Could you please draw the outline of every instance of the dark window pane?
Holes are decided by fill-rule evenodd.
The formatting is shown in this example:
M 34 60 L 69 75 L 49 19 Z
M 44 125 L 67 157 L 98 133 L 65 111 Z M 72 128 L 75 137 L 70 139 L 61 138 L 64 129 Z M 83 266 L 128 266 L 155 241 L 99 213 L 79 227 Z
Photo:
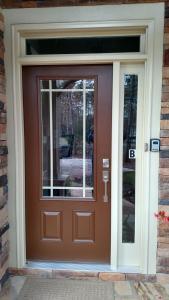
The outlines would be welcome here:
M 123 195 L 123 221 L 122 242 L 125 243 L 134 243 L 135 237 L 135 170 L 135 160 L 134 153 L 136 149 L 136 135 L 137 103 L 138 75 L 130 75 L 125 75 L 124 80 L 124 106 L 123 125 L 124 123 L 123 130 L 123 187 L 122 191 Z
M 40 88 L 43 89 L 49 89 L 49 81 L 47 80 L 41 80 L 40 83 Z
M 26 39 L 26 54 L 30 55 L 59 54 L 75 54 L 80 53 L 78 54 L 89 53 L 102 53 L 135 52 L 140 52 L 140 36 L 119 36 L 115 37 L 94 37 L 72 38 L 63 38 L 41 39 Z
M 43 189 L 43 196 L 46 197 L 50 197 L 51 196 L 51 192 L 50 189 Z
M 53 196 L 56 197 L 66 197 L 81 198 L 83 197 L 83 190 L 81 189 L 54 189 L 53 192 Z

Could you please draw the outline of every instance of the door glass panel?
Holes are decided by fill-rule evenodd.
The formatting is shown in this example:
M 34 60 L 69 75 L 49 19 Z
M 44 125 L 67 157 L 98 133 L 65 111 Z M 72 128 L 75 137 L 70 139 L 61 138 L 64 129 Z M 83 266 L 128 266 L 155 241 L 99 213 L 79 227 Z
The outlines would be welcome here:
M 69 189 L 64 189 L 64 188 L 62 189 L 54 189 L 53 192 L 53 196 L 56 197 L 67 197 L 80 198 L 78 197 L 82 198 L 83 196 L 83 190 L 78 188 L 79 189 L 73 189 L 73 188 L 71 189 L 67 188 Z
M 58 89 L 56 90 L 60 89 L 64 90 L 64 89 L 66 90 L 71 89 L 69 90 L 77 89 L 81 89 L 79 90 L 83 91 L 83 80 L 52 80 L 52 89 Z
M 41 80 L 40 85 L 41 90 L 42 89 L 46 89 L 49 90 L 49 81 L 47 80 Z
M 93 185 L 93 178 L 94 162 L 93 158 L 94 159 L 93 155 L 94 151 L 93 146 L 94 148 L 94 109 L 93 105 L 94 101 L 94 92 L 92 91 L 88 91 L 86 94 L 86 187 L 92 187 Z
M 53 117 L 53 184 L 55 188 L 55 186 L 82 187 L 83 185 L 83 92 L 53 92 L 52 95 Z
M 43 186 L 49 186 L 50 184 L 50 176 L 51 172 L 50 167 L 50 115 L 49 108 L 50 110 L 49 103 L 49 92 L 43 92 L 43 94 L 41 95 L 42 119 L 42 153 L 43 177 Z
M 86 80 L 86 89 L 94 89 L 94 80 L 93 80 L 89 79 L 91 80 Z
M 41 108 L 43 149 L 42 154 L 43 169 L 42 178 L 43 187 L 42 188 L 44 197 L 58 197 L 89 198 L 93 198 L 93 176 L 94 168 L 93 164 L 94 138 L 94 80 L 85 79 L 69 80 L 48 80 L 48 85 L 46 84 L 47 80 L 41 80 L 40 84 L 41 88 Z M 44 125 L 47 128 L 45 132 Z M 46 141 L 45 147 L 44 145 L 44 141 Z
M 123 202 L 122 209 L 123 215 L 122 220 L 123 224 L 122 237 L 122 243 L 134 243 L 135 239 L 135 185 L 136 163 L 136 135 L 137 113 L 137 101 L 138 79 L 138 75 L 130 74 L 126 74 L 124 77 L 124 103 L 123 126 L 123 161 L 122 188 Z

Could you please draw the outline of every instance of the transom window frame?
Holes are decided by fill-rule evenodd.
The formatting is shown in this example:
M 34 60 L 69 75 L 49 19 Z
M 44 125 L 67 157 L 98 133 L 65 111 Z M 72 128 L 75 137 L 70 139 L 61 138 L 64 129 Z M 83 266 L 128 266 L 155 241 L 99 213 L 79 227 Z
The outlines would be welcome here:
M 54 24 L 50 24 L 50 30 L 41 29 L 43 30 L 34 29 L 33 31 L 27 29 L 27 30 L 22 29 L 20 32 L 20 47 L 19 51 L 21 56 L 38 56 L 41 54 L 32 54 L 30 55 L 26 53 L 26 39 L 38 39 L 69 38 L 102 37 L 111 37 L 140 36 L 140 51 L 135 53 L 142 53 L 142 54 L 146 53 L 147 43 L 146 39 L 147 33 L 147 28 L 138 24 L 138 26 L 131 29 L 130 26 L 126 28 L 125 24 L 116 28 L 109 22 L 106 27 L 104 22 L 104 24 L 100 24 L 100 28 L 97 27 L 97 24 L 90 24 L 89 26 L 85 23 L 81 24 L 81 28 L 77 28 L 73 23 L 71 28 L 65 28 L 64 32 L 62 28 L 58 28 L 61 26 L 57 26 L 57 30 L 52 28 L 56 25 Z M 43 56 L 52 56 L 56 54 L 46 54 Z M 78 55 L 76 54 L 64 54 L 67 55 Z M 43 24 L 41 24 L 41 28 L 43 28 Z M 130 52 L 132 54 L 136 52 Z M 61 53 L 56 55 L 62 55 Z M 83 55 L 88 55 L 84 53 Z M 123 52 L 126 53 L 128 52 Z M 87 54 L 90 55 L 92 54 Z
M 72 43 L 72 44 L 79 39 L 81 41 L 85 41 L 86 38 L 90 39 L 90 42 L 93 38 L 96 42 L 97 37 L 98 38 L 102 39 L 102 44 L 104 44 L 104 39 L 107 38 L 130 38 L 135 37 L 139 38 L 139 50 L 135 51 L 131 50 L 132 51 L 105 51 L 105 53 L 128 53 L 126 52 L 133 53 L 145 53 L 145 30 L 141 29 L 136 32 L 131 33 L 131 32 L 126 30 L 126 31 L 125 35 L 120 32 L 115 34 L 113 31 L 103 31 L 103 34 L 98 32 L 93 32 L 93 34 L 91 35 L 87 35 L 87 33 L 82 34 L 82 36 L 75 36 L 75 34 L 71 34 L 68 37 L 64 35 L 65 36 L 45 37 L 39 37 L 39 36 L 31 38 L 25 37 L 23 42 L 24 46 L 24 47 L 23 51 L 25 55 L 47 55 L 58 54 L 56 55 L 63 54 L 68 54 L 66 55 L 73 54 L 78 54 L 78 49 L 77 52 L 73 49 L 74 53 L 72 53 L 68 51 L 67 50 L 69 48 L 68 44 Z M 60 41 L 58 40 L 64 41 L 62 40 L 66 41 L 66 39 L 70 41 L 67 45 L 67 46 L 66 53 L 63 53 L 63 50 L 60 50 L 60 53 L 48 53 L 28 53 L 29 51 L 27 45 L 27 41 L 35 41 L 40 42 L 41 40 L 44 42 L 49 43 L 47 42 L 53 40 Z M 91 48 L 91 52 L 88 50 L 81 52 L 80 48 L 79 50 L 79 54 L 93 54 L 94 52 Z M 130 39 L 129 43 L 135 43 L 135 41 L 131 40 Z M 95 53 L 104 53 L 104 51 L 98 51 Z M 114 42 L 109 40 L 109 46 L 110 44 L 111 43 L 116 43 Z M 89 41 L 88 39 L 88 43 L 90 43 Z M 124 50 L 124 45 L 123 48 Z
M 62 12 L 64 11 L 67 17 L 67 22 L 62 23 L 61 19 L 59 23 L 52 23 L 56 17 L 61 18 L 62 14 L 59 17 L 59 10 L 56 11 L 52 8 L 46 11 L 44 16 L 43 11 L 39 9 L 24 10 L 21 17 L 19 9 L 14 12 L 5 10 L 6 21 L 7 25 L 7 32 L 5 37 L 7 64 L 7 76 L 9 80 L 7 84 L 8 90 L 7 95 L 9 99 L 14 99 L 14 116 L 15 138 L 15 159 L 16 161 L 14 171 L 16 175 L 15 187 L 11 185 L 11 191 L 15 191 L 16 205 L 11 204 L 11 208 L 16 208 L 16 220 L 10 214 L 10 218 L 16 223 L 16 251 L 15 246 L 14 237 L 10 236 L 11 242 L 11 247 L 14 251 L 10 261 L 10 266 L 23 267 L 26 261 L 25 248 L 25 226 L 24 217 L 25 213 L 24 200 L 24 144 L 23 121 L 21 71 L 22 65 L 57 65 L 70 64 L 113 63 L 113 86 L 118 86 L 113 91 L 112 129 L 114 132 L 114 140 L 112 146 L 112 155 L 114 158 L 114 163 L 112 171 L 112 186 L 114 194 L 111 216 L 112 220 L 111 227 L 111 262 L 112 270 L 120 270 L 117 265 L 118 251 L 118 160 L 118 152 L 119 146 L 117 122 L 116 117 L 119 116 L 119 105 L 117 105 L 120 97 L 120 68 L 123 63 L 138 64 L 143 63 L 145 67 L 145 85 L 144 96 L 147 102 L 147 109 L 144 118 L 144 141 L 148 142 L 151 135 L 159 136 L 159 125 L 157 121 L 160 115 L 161 80 L 159 80 L 162 68 L 162 36 L 163 30 L 164 8 L 164 4 L 125 5 L 126 11 L 121 11 L 121 5 L 101 7 L 99 13 L 98 6 L 92 10 L 84 8 L 80 8 L 83 12 L 83 19 L 88 19 L 87 23 L 80 20 L 72 21 L 70 15 L 70 8 L 63 8 Z M 111 28 L 115 32 L 127 28 L 132 29 L 144 28 L 146 33 L 145 40 L 145 53 L 102 54 L 86 55 L 56 55 L 34 56 L 28 57 L 24 55 L 24 38 L 26 34 L 35 34 L 44 32 L 48 35 L 55 33 L 58 28 L 65 33 L 68 28 L 73 31 L 78 28 L 79 32 L 84 29 L 91 32 L 92 28 L 100 30 Z M 142 236 L 143 248 L 140 267 L 137 272 L 150 274 L 154 274 L 156 270 L 156 246 L 157 238 L 156 221 L 153 219 L 150 225 L 149 220 L 151 213 L 157 210 L 158 202 L 158 187 L 154 189 L 158 181 L 158 159 L 157 154 L 154 158 L 148 151 L 143 160 L 143 164 L 148 178 L 144 179 L 143 202 L 142 212 L 141 213 L 144 218 L 144 224 L 142 224 Z M 11 74 L 10 66 L 13 62 L 13 73 Z M 149 228 L 149 232 L 144 232 L 145 226 Z M 105 14 L 105 21 L 100 21 Z M 10 39 L 11 35 L 11 27 L 12 29 L 12 40 Z M 13 60 L 10 52 L 12 48 Z M 152 107 L 152 98 L 155 105 Z M 97 14 L 93 16 L 94 9 Z M 35 25 L 35 20 L 40 23 Z M 150 181 L 151 173 L 153 176 Z M 13 93 L 11 88 L 13 85 Z M 145 130 L 145 123 L 147 127 Z

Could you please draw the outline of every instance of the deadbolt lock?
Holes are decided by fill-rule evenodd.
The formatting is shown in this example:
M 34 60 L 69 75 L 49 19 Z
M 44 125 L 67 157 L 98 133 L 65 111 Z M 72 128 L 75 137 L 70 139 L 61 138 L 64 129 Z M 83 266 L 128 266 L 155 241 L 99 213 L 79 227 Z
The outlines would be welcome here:
M 109 159 L 107 158 L 103 158 L 103 168 L 109 168 Z

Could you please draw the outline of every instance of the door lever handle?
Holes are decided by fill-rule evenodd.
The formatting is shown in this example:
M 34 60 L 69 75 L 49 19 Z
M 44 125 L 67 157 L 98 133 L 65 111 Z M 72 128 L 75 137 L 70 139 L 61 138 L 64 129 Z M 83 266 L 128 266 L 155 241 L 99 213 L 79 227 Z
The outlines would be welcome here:
M 104 192 L 103 200 L 106 204 L 108 201 L 108 197 L 107 184 L 109 180 L 109 171 L 108 170 L 104 170 L 102 174 L 103 176 L 103 180 L 105 189 Z

